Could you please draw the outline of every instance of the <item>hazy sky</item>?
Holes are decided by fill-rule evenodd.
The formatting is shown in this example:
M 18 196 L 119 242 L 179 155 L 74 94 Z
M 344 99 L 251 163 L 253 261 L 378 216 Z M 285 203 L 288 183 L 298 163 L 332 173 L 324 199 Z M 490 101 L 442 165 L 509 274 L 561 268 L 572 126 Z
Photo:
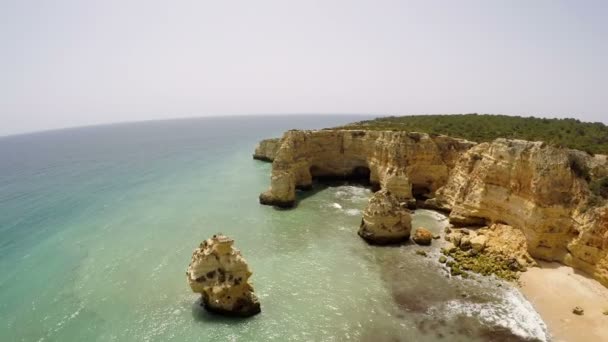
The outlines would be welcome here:
M 365 113 L 392 114 L 480 112 L 577 118 L 608 123 L 608 1 L 312 1 L 229 1 L 80 0 L 68 1 L 0 0 L 0 135 L 67 126 L 176 117 L 266 113 Z

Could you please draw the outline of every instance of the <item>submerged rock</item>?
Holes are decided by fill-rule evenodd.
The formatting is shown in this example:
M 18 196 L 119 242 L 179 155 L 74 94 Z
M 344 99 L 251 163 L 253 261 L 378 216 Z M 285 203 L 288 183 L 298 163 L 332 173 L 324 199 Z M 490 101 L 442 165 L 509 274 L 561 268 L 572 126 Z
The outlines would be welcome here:
M 428 256 L 427 252 L 423 250 L 416 250 L 415 254 L 416 253 L 418 255 L 424 256 L 424 257 Z
M 370 244 L 392 244 L 409 240 L 411 229 L 411 219 L 410 212 L 401 206 L 399 201 L 390 191 L 382 190 L 375 193 L 369 201 L 368 205 L 364 210 L 360 228 L 358 234 Z
M 189 284 L 193 291 L 202 295 L 202 304 L 208 311 L 225 315 L 246 317 L 254 315 L 261 312 L 259 301 L 253 292 L 253 288 L 249 282 L 249 278 L 252 274 L 245 259 L 241 255 L 240 251 L 233 247 L 234 240 L 220 234 L 204 241 L 193 253 L 191 262 L 187 271 L 187 277 Z
M 583 315 L 584 313 L 584 309 L 578 306 L 577 306 L 573 308 L 572 313 L 578 315 Z
M 428 229 L 420 227 L 416 229 L 415 233 L 412 239 L 416 244 L 421 245 L 427 245 L 425 246 L 431 245 L 433 239 L 433 235 Z

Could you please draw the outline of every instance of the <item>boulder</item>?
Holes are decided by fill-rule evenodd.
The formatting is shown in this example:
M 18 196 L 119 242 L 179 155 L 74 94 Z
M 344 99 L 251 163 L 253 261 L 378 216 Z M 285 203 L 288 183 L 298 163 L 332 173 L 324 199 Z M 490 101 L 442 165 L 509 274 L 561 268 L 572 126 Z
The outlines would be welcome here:
M 454 252 L 458 249 L 457 248 L 453 243 L 449 242 L 441 249 L 441 250 L 443 254 L 449 254 Z
M 480 235 L 473 237 L 470 241 L 472 249 L 477 252 L 482 252 L 486 245 L 488 239 L 487 236 L 483 235 Z
M 431 245 L 431 243 L 433 239 L 433 235 L 428 229 L 421 227 L 416 229 L 415 233 L 412 239 L 416 244 L 421 245 Z
M 409 210 L 402 207 L 398 199 L 390 191 L 382 190 L 377 192 L 373 195 L 363 213 L 363 216 L 358 234 L 370 244 L 392 244 L 409 240 L 411 229 L 411 218 Z
M 573 308 L 572 312 L 576 315 L 583 315 L 584 313 L 584 309 L 578 306 L 577 306 Z
M 252 274 L 245 259 L 241 255 L 240 251 L 233 247 L 234 241 L 226 236 L 220 234 L 204 241 L 200 245 L 193 253 L 191 262 L 187 270 L 187 280 L 192 290 L 202 295 L 202 305 L 210 312 L 232 316 L 248 317 L 260 313 L 261 308 L 249 279 Z
M 464 251 L 471 249 L 471 240 L 472 238 L 468 235 L 464 235 L 460 241 L 459 248 Z
M 453 246 L 459 247 L 461 243 L 463 235 L 459 232 L 453 231 L 449 236 L 448 242 L 449 241 L 450 241 L 455 245 Z
M 416 252 L 414 252 L 418 255 L 423 256 L 425 257 L 428 256 L 427 252 L 423 250 L 416 250 Z

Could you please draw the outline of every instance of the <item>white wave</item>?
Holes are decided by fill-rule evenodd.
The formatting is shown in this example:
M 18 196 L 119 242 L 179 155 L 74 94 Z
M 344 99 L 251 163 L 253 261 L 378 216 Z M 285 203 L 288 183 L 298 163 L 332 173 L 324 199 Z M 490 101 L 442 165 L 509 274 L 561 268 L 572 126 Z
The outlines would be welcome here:
M 423 209 L 418 209 L 417 208 L 416 213 L 425 215 L 437 220 L 440 221 L 446 220 L 448 218 L 446 215 L 439 212 L 433 210 Z
M 465 300 L 452 300 L 447 302 L 441 310 L 451 317 L 459 315 L 465 315 L 469 317 L 476 317 L 486 324 L 493 326 L 499 326 L 508 329 L 513 333 L 523 338 L 544 341 L 550 340 L 546 325 L 540 316 L 517 289 L 511 288 L 504 290 L 503 295 L 502 302 L 484 303 L 472 303 Z
M 347 215 L 352 216 L 357 216 L 361 214 L 360 210 L 358 209 L 346 209 L 345 212 Z
M 332 203 L 331 206 L 334 208 L 338 209 L 342 209 L 342 206 L 340 204 L 336 203 Z
M 371 193 L 369 189 L 363 187 L 355 186 L 340 186 L 336 188 L 335 197 L 342 200 L 347 200 L 355 202 L 367 201 Z

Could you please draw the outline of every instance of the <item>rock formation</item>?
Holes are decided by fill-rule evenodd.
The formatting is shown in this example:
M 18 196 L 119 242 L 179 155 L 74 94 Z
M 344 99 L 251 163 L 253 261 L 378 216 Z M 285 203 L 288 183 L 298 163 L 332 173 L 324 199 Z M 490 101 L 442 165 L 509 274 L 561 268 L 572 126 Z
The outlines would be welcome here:
M 425 228 L 420 227 L 416 229 L 415 233 L 412 239 L 416 244 L 420 245 L 424 245 L 426 246 L 431 245 L 433 239 L 433 235 L 430 231 Z
M 273 161 L 280 146 L 280 138 L 273 138 L 269 139 L 265 139 L 259 142 L 255 149 L 253 156 L 254 159 L 265 161 Z
M 537 264 L 529 254 L 525 237 L 521 230 L 502 224 L 493 224 L 493 226 L 476 229 L 450 229 L 445 237 L 448 243 L 442 250 L 445 255 L 453 258 L 460 268 L 487 275 L 494 274 L 499 277 L 511 280 L 518 277 L 517 272 L 525 270 L 529 267 Z
M 205 241 L 194 251 L 191 262 L 187 271 L 187 278 L 190 286 L 193 291 L 202 295 L 202 303 L 208 311 L 225 315 L 246 317 L 254 315 L 260 312 L 260 305 L 251 285 L 248 280 L 252 273 L 249 268 L 247 263 L 239 251 L 233 247 L 233 240 L 223 235 L 214 235 L 213 237 Z
M 350 130 L 292 131 L 284 133 L 273 163 L 270 189 L 260 196 L 260 203 L 289 207 L 294 206 L 296 189 L 308 189 L 313 178 L 334 177 L 363 177 L 379 188 L 388 190 L 402 203 L 414 197 L 427 197 L 426 206 L 446 211 L 452 224 L 463 226 L 489 226 L 503 224 L 521 232 L 525 239 L 528 252 L 535 258 L 561 262 L 587 272 L 608 286 L 608 202 L 590 193 L 590 184 L 601 177 L 608 177 L 608 162 L 606 156 L 591 156 L 584 152 L 551 146 L 541 142 L 502 139 L 480 144 L 448 137 L 406 132 Z M 460 237 L 465 249 L 480 248 L 480 239 L 472 242 L 471 237 Z M 485 248 L 492 246 L 493 235 L 489 233 Z
M 432 197 L 434 191 L 446 183 L 449 172 L 462 152 L 475 144 L 471 142 L 444 136 L 430 136 L 428 134 L 416 133 L 351 130 L 333 130 L 307 131 L 291 130 L 284 134 L 273 163 L 270 190 L 260 195 L 260 203 L 286 207 L 295 205 L 295 190 L 310 188 L 313 178 L 356 178 L 368 181 L 373 185 L 389 190 L 402 202 L 416 195 L 424 195 Z
M 363 216 L 358 234 L 370 244 L 392 244 L 409 240 L 411 227 L 411 218 L 409 210 L 405 209 L 399 202 L 396 197 L 387 190 L 382 190 L 375 193 L 369 201 L 368 205 L 364 211 Z
M 437 191 L 436 204 L 451 209 L 450 222 L 457 225 L 483 225 L 495 223 L 503 223 L 520 230 L 525 237 L 528 251 L 533 257 L 545 260 L 561 262 L 584 270 L 608 286 L 608 204 L 601 207 L 589 206 L 590 191 L 588 182 L 606 170 L 596 164 L 599 158 L 590 156 L 583 152 L 553 147 L 543 143 L 518 140 L 497 139 L 491 143 L 482 143 L 470 149 L 458 160 L 445 186 Z

